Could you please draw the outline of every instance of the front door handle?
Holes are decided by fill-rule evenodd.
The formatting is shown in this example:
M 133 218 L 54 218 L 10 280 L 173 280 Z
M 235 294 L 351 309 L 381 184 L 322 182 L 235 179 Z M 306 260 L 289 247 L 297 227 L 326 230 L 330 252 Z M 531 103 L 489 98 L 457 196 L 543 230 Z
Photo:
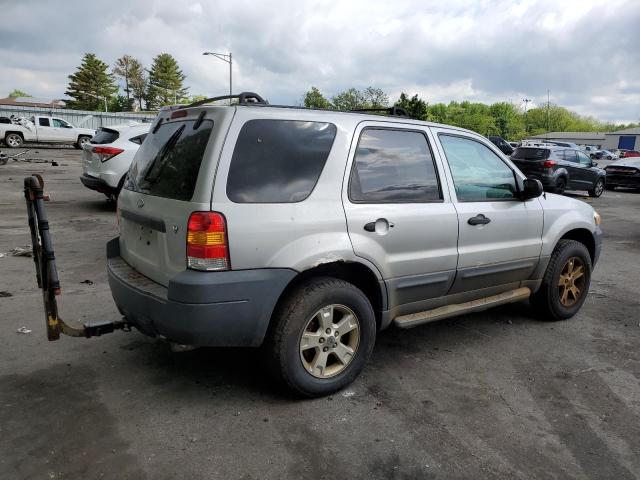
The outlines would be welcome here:
M 364 230 L 368 232 L 374 232 L 375 230 L 375 222 L 370 222 L 364 225 Z
M 364 225 L 364 230 L 368 232 L 374 232 L 383 235 L 387 233 L 389 229 L 395 226 L 392 222 L 390 222 L 385 218 L 379 218 L 375 221 L 369 222 Z
M 469 218 L 468 220 L 468 224 L 473 225 L 484 225 L 489 224 L 491 220 L 489 218 L 482 214 L 478 214 L 477 216 Z

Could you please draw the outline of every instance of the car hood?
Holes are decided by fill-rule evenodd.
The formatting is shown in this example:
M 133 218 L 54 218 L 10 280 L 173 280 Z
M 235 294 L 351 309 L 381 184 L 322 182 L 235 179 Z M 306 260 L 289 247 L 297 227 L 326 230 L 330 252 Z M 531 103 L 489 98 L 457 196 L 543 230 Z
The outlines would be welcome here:
M 640 168 L 640 157 L 626 157 L 613 162 L 607 166 L 618 166 L 631 167 Z

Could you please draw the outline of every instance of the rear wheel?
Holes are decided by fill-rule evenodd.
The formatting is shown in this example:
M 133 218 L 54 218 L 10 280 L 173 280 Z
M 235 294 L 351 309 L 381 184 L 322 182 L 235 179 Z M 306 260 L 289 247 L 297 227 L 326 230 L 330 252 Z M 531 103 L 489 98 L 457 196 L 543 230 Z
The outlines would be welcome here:
M 77 149 L 81 149 L 90 141 L 91 137 L 87 136 L 80 136 L 74 146 Z
M 541 286 L 531 299 L 532 306 L 536 309 L 543 319 L 552 320 L 558 320 L 567 319 L 573 316 L 578 312 L 585 300 L 589 289 L 592 266 L 589 253 L 585 245 L 573 240 L 561 240 L 555 248 L 550 260 Z
M 593 197 L 597 197 L 596 198 L 601 196 L 605 188 L 605 182 L 603 178 L 599 178 L 593 188 L 589 190 L 588 191 L 589 196 Z
M 566 187 L 566 179 L 562 177 L 557 180 L 555 185 L 554 192 L 561 195 L 564 194 Z
M 8 133 L 5 137 L 5 144 L 10 148 L 17 148 L 21 147 L 23 143 L 23 139 L 21 135 L 16 133 Z
M 375 316 L 369 300 L 358 288 L 347 282 L 332 278 L 317 278 L 305 282 L 292 292 L 274 315 L 272 331 L 266 345 L 274 373 L 291 389 L 299 394 L 310 397 L 326 395 L 336 391 L 353 382 L 362 370 L 371 354 L 375 342 L 376 328 Z

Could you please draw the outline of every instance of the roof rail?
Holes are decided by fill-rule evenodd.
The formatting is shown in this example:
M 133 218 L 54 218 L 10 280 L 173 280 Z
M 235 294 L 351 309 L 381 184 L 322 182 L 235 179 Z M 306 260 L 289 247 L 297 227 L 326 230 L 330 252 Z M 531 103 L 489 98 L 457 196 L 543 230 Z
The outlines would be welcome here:
M 359 112 L 363 113 L 370 112 L 384 112 L 388 115 L 393 116 L 397 116 L 402 117 L 411 118 L 409 114 L 401 107 L 394 106 L 392 107 L 370 108 L 358 109 L 350 110 L 350 112 L 354 112 L 358 113 Z
M 268 105 L 268 101 L 264 100 L 261 96 L 253 92 L 243 92 L 239 94 L 228 95 L 213 97 L 198 101 L 183 107 L 184 108 L 201 106 L 202 105 L 216 101 L 228 99 L 233 99 L 237 98 L 240 105 L 247 104 L 253 104 Z

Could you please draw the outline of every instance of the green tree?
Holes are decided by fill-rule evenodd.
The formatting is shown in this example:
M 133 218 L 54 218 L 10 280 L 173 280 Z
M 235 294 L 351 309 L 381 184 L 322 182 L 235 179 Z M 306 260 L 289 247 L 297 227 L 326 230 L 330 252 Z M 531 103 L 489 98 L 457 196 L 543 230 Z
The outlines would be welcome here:
M 350 88 L 332 97 L 331 102 L 335 109 L 347 111 L 366 108 L 365 99 L 362 92 L 354 88 Z
M 124 91 L 126 95 L 127 103 L 127 108 L 129 111 L 132 107 L 131 90 L 131 71 L 134 63 L 141 63 L 131 56 L 126 54 L 116 60 L 116 61 L 112 71 L 114 75 L 124 80 Z
M 155 108 L 159 106 L 177 103 L 186 96 L 188 88 L 185 88 L 183 83 L 186 77 L 179 68 L 178 64 L 174 57 L 167 53 L 162 53 L 154 58 L 149 74 L 146 97 L 148 108 Z
M 23 91 L 18 89 L 14 89 L 9 95 L 8 97 L 11 98 L 27 97 L 31 97 L 32 96 Z
M 142 65 L 138 60 L 134 58 L 131 61 L 129 65 L 129 83 L 133 100 L 137 102 L 139 110 L 143 110 L 143 105 L 142 103 L 146 96 L 148 79 L 145 71 Z
M 317 87 L 312 86 L 310 90 L 305 93 L 303 97 L 303 102 L 304 106 L 309 108 L 326 109 L 330 109 L 333 107 L 331 103 L 323 95 Z
M 65 94 L 73 99 L 66 104 L 71 108 L 91 110 L 104 110 L 104 97 L 108 99 L 118 91 L 118 87 L 115 84 L 113 76 L 108 73 L 108 65 L 97 58 L 95 54 L 88 53 L 84 55 L 81 65 L 77 69 L 75 73 L 68 76 L 70 80 L 67 90 Z
M 364 100 L 366 107 L 364 108 L 384 108 L 388 107 L 389 103 L 389 97 L 383 90 L 369 86 L 362 92 L 362 96 Z
M 404 109 L 411 118 L 419 120 L 428 120 L 428 104 L 415 93 L 410 99 L 406 93 L 402 92 L 398 101 L 395 102 L 395 106 Z

